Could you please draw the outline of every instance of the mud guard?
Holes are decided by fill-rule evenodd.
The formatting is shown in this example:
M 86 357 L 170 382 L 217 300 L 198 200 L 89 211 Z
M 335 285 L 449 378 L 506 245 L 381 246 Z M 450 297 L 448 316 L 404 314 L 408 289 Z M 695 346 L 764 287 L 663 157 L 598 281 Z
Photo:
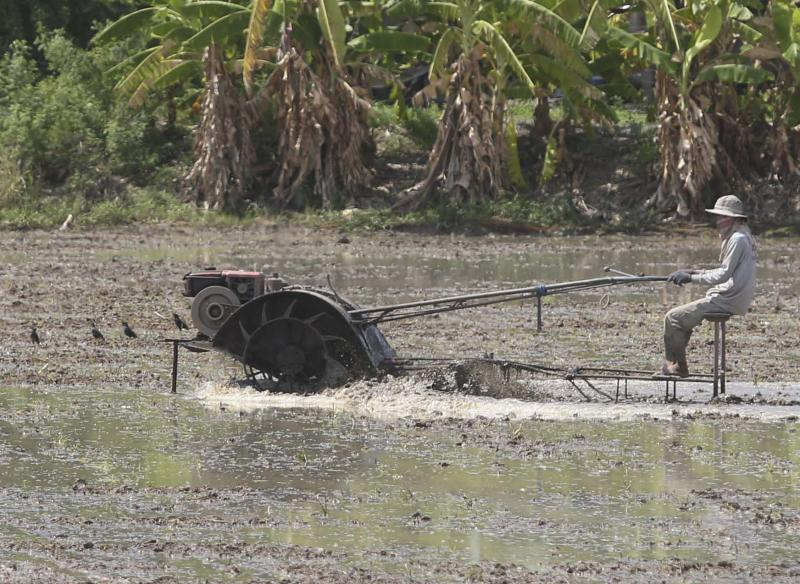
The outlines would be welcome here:
M 230 355 L 246 365 L 256 366 L 256 363 L 248 363 L 246 348 L 250 337 L 261 327 L 276 319 L 290 318 L 309 323 L 323 338 L 344 341 L 357 359 L 345 359 L 345 367 L 357 370 L 350 373 L 358 374 L 362 370 L 373 373 L 385 366 L 387 362 L 395 357 L 395 353 L 375 324 L 361 324 L 353 320 L 346 308 L 320 290 L 291 289 L 266 294 L 258 297 L 239 307 L 223 324 L 212 340 L 212 346 Z

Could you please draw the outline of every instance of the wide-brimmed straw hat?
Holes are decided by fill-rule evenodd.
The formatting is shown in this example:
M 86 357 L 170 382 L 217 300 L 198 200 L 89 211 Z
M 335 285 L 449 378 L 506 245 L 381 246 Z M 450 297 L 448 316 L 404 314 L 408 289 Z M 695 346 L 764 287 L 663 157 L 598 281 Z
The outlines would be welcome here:
M 738 218 L 747 218 L 747 216 L 744 212 L 744 206 L 741 200 L 735 195 L 720 196 L 717 200 L 713 209 L 706 209 L 707 212 L 712 214 Z

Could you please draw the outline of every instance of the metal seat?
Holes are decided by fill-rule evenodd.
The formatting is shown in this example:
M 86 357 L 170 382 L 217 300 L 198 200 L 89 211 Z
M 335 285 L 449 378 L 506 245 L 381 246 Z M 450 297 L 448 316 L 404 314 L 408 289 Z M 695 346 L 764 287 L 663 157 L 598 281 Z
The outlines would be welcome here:
M 733 314 L 726 312 L 719 312 L 713 312 L 705 314 L 705 320 L 714 323 L 714 352 L 713 375 L 713 397 L 726 393 L 726 324 Z

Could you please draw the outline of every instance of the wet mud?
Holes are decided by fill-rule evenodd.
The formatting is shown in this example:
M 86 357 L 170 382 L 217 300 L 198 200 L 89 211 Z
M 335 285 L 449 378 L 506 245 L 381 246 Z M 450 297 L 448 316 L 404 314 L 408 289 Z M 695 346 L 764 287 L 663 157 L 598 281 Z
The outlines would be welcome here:
M 313 582 L 794 582 L 800 577 L 797 419 L 800 412 L 800 287 L 795 240 L 761 241 L 759 295 L 750 315 L 729 322 L 729 398 L 712 402 L 708 385 L 678 385 L 677 401 L 665 401 L 663 384 L 634 383 L 616 404 L 611 384 L 581 393 L 564 380 L 525 375 L 506 377 L 480 359 L 511 359 L 561 367 L 608 366 L 653 370 L 660 364 L 661 320 L 667 308 L 700 296 L 701 288 L 646 285 L 544 299 L 544 331 L 537 333 L 535 307 L 525 301 L 381 326 L 399 355 L 461 360 L 407 376 L 358 381 L 307 396 L 263 394 L 235 383 L 242 370 L 220 356 L 182 354 L 178 396 L 169 395 L 170 347 L 161 339 L 178 336 L 170 317 L 174 310 L 188 318 L 189 302 L 180 295 L 180 277 L 189 270 L 211 265 L 281 272 L 288 281 L 324 286 L 328 275 L 340 294 L 364 306 L 602 276 L 603 265 L 660 275 L 688 265 L 713 265 L 718 243 L 711 231 L 640 237 L 450 237 L 403 234 L 349 235 L 345 245 L 339 233 L 261 225 L 231 229 L 150 226 L 96 233 L 0 232 L 0 572 L 2 582 Z M 691 341 L 690 368 L 710 372 L 712 329 L 702 326 Z M 125 338 L 121 321 L 129 322 L 140 338 Z M 31 344 L 31 326 L 36 325 L 42 344 Z M 91 337 L 92 322 L 106 336 L 102 341 Z
M 604 276 L 603 265 L 660 276 L 684 265 L 714 266 L 719 243 L 709 228 L 697 227 L 697 235 L 629 237 L 451 237 L 398 234 L 351 235 L 343 245 L 339 233 L 265 226 L 230 229 L 194 229 L 157 226 L 94 234 L 10 232 L 0 233 L 1 314 L 6 335 L 1 373 L 8 383 L 53 383 L 70 385 L 114 381 L 149 385 L 163 379 L 163 348 L 155 341 L 176 334 L 170 313 L 175 309 L 187 318 L 189 302 L 180 295 L 182 274 L 207 265 L 277 271 L 290 282 L 325 286 L 328 275 L 339 293 L 364 307 L 537 284 Z M 662 315 L 672 306 L 702 296 L 703 288 L 655 283 L 544 297 L 543 332 L 536 332 L 535 306 L 528 300 L 380 325 L 384 333 L 401 357 L 483 357 L 487 355 L 563 367 L 599 365 L 654 370 L 661 364 Z M 800 347 L 796 341 L 800 325 L 800 267 L 794 239 L 761 241 L 758 297 L 749 315 L 729 322 L 729 379 L 756 385 L 767 382 L 793 382 L 800 379 Z M 689 356 L 691 372 L 708 373 L 711 367 L 712 326 L 701 326 L 694 335 Z M 141 337 L 138 343 L 123 336 L 122 321 L 126 319 Z M 36 324 L 43 345 L 33 352 L 29 336 L 31 326 Z M 97 342 L 90 334 L 92 320 L 107 338 Z

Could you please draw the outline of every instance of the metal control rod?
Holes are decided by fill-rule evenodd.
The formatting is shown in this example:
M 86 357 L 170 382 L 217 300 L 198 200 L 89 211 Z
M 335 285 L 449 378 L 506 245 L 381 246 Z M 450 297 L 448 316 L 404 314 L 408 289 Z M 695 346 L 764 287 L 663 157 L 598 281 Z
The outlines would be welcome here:
M 625 276 L 623 277 L 607 277 L 552 284 L 541 284 L 529 287 L 471 294 L 371 308 L 352 310 L 348 312 L 352 317 L 370 323 L 385 322 L 476 307 L 528 298 L 539 298 L 549 295 L 626 284 L 646 282 L 660 282 L 667 281 L 667 276 Z

